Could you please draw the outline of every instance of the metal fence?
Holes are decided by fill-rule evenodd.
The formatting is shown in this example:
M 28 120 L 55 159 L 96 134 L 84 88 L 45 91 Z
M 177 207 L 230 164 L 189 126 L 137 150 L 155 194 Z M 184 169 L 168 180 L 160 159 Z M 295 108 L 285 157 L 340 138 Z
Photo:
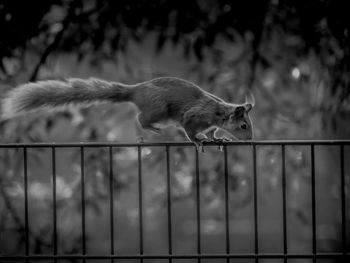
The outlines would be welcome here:
M 348 244 L 346 227 L 347 223 L 346 210 L 346 188 L 344 147 L 350 144 L 350 140 L 327 140 L 317 141 L 278 141 L 230 142 L 222 144 L 224 155 L 224 172 L 225 225 L 225 253 L 217 254 L 206 254 L 201 251 L 201 228 L 199 156 L 200 152 L 195 151 L 195 189 L 196 211 L 196 230 L 197 254 L 178 254 L 173 252 L 172 237 L 172 205 L 170 157 L 169 152 L 172 147 L 194 147 L 192 143 L 187 142 L 175 143 L 144 143 L 140 144 L 126 143 L 36 143 L 26 144 L 18 143 L 0 144 L 0 150 L 5 148 L 20 149 L 23 155 L 24 197 L 24 213 L 25 255 L 8 255 L 0 254 L 0 262 L 20 260 L 26 261 L 33 260 L 96 260 L 109 259 L 113 261 L 120 259 L 136 259 L 142 261 L 148 259 L 164 259 L 170 262 L 176 259 L 195 259 L 199 262 L 203 259 L 224 259 L 228 262 L 232 259 L 251 259 L 258 263 L 260 259 L 279 259 L 286 262 L 290 259 L 309 259 L 315 262 L 319 259 L 335 259 L 342 262 L 349 262 L 350 257 L 347 251 Z M 297 145 L 309 147 L 311 166 L 311 179 L 312 221 L 312 253 L 295 254 L 288 251 L 287 236 L 286 178 L 286 160 L 285 155 L 286 147 Z M 340 182 L 341 188 L 341 251 L 332 253 L 321 253 L 317 251 L 316 226 L 315 155 L 315 146 L 330 145 L 338 147 L 339 151 Z M 230 234 L 229 216 L 228 159 L 227 148 L 236 146 L 242 144 L 251 148 L 253 166 L 254 248 L 254 253 L 230 253 Z M 138 209 L 139 253 L 128 255 L 116 254 L 114 240 L 114 191 L 112 184 L 114 174 L 112 161 L 113 149 L 118 147 L 132 147 L 137 148 L 138 178 Z M 81 253 L 73 255 L 58 254 L 57 241 L 57 211 L 56 188 L 56 148 L 80 148 L 81 198 L 81 216 L 82 248 Z M 282 196 L 283 212 L 281 216 L 283 221 L 283 253 L 261 253 L 259 249 L 259 229 L 257 183 L 257 148 L 265 146 L 273 146 L 280 147 L 282 164 Z M 109 183 L 110 253 L 105 255 L 90 255 L 86 248 L 86 202 L 84 186 L 85 179 L 84 155 L 86 148 L 93 147 L 107 147 L 109 156 Z M 142 187 L 142 161 L 141 152 L 143 147 L 163 147 L 166 161 L 166 202 L 168 230 L 168 254 L 145 254 L 144 249 L 144 225 Z M 28 210 L 28 156 L 27 149 L 32 148 L 43 148 L 51 148 L 52 172 L 53 225 L 52 242 L 52 254 L 30 254 L 30 246 Z M 213 142 L 207 145 L 215 145 Z

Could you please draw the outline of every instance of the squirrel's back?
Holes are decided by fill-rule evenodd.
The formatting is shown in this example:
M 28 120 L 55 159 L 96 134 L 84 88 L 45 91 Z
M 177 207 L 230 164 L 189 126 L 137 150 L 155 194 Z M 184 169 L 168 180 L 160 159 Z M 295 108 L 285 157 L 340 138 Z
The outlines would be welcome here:
M 202 89 L 193 83 L 179 78 L 173 77 L 160 77 L 144 82 L 140 83 L 136 88 L 134 101 L 137 105 L 139 100 L 141 102 L 146 101 L 163 100 L 164 102 L 171 103 L 179 103 L 183 104 L 187 102 L 187 101 L 192 103 L 198 99 L 202 98 L 205 93 Z
M 201 88 L 190 82 L 179 78 L 171 77 L 160 77 L 139 84 L 135 89 L 133 101 L 141 112 L 152 112 L 152 114 L 157 115 L 161 118 L 166 119 L 170 118 L 173 119 L 179 119 L 183 113 L 185 111 L 192 107 L 199 102 L 202 101 L 206 93 Z

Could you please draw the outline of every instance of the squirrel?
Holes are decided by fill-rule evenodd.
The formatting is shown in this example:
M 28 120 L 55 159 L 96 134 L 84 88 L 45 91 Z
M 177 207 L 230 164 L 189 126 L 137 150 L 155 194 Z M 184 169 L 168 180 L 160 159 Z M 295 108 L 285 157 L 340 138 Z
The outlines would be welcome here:
M 126 102 L 131 102 L 136 105 L 139 111 L 137 118 L 139 123 L 143 129 L 147 129 L 157 133 L 161 131 L 155 124 L 170 121 L 175 122 L 178 126 L 182 127 L 188 139 L 196 144 L 197 148 L 207 141 L 224 141 L 224 139 L 217 138 L 215 134 L 219 128 L 227 132 L 239 140 L 251 140 L 253 136 L 252 124 L 249 114 L 254 105 L 254 99 L 252 95 L 242 104 L 232 104 L 225 101 L 190 82 L 179 78 L 171 77 L 162 77 L 131 85 L 115 82 L 110 82 L 94 78 L 85 79 L 75 78 L 70 78 L 63 80 L 48 80 L 28 83 L 18 86 L 7 93 L 2 102 L 2 118 L 8 119 L 38 108 L 56 108 L 71 104 L 86 104 L 109 101 L 113 103 Z

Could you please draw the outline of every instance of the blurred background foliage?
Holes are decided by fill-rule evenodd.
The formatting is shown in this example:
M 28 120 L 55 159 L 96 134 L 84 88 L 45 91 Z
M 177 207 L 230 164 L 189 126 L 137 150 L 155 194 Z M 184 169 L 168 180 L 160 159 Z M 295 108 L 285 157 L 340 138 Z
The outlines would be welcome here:
M 78 77 L 82 78 L 95 77 L 132 84 L 160 76 L 177 76 L 194 82 L 204 89 L 232 102 L 243 102 L 244 94 L 249 90 L 255 95 L 257 103 L 252 115 L 256 139 L 349 139 L 350 24 L 345 1 L 315 0 L 302 1 L 272 0 L 247 1 L 207 0 L 182 1 L 42 0 L 35 1 L 1 0 L 0 5 L 0 82 L 1 94 L 24 82 L 56 78 Z M 141 135 L 148 141 L 181 141 L 185 136 L 179 131 L 169 126 L 160 136 L 139 130 L 134 121 L 135 109 L 128 104 L 112 105 L 105 104 L 87 108 L 73 107 L 61 112 L 33 114 L 0 122 L 1 142 L 134 141 Z M 339 149 L 335 147 L 316 147 L 317 240 L 319 251 L 339 251 L 341 247 L 340 185 Z M 23 253 L 24 246 L 23 189 L 23 154 L 21 149 L 0 149 L 0 253 Z M 290 252 L 311 252 L 310 152 L 308 147 L 287 147 L 288 248 Z M 279 147 L 258 147 L 259 240 L 261 252 L 282 252 L 281 152 Z M 120 253 L 137 253 L 138 243 L 137 148 L 113 148 L 113 156 L 116 221 L 116 251 Z M 230 230 L 232 252 L 253 252 L 252 189 L 252 158 L 251 147 L 229 147 Z M 173 205 L 174 253 L 195 252 L 194 147 L 173 147 L 170 152 Z M 52 249 L 52 167 L 50 149 L 41 148 L 28 150 L 31 252 L 36 253 L 50 253 Z M 165 149 L 151 147 L 142 149 L 145 208 L 145 251 L 152 253 L 167 253 L 166 182 Z M 59 225 L 59 253 L 77 253 L 81 250 L 80 213 L 80 158 L 78 149 L 59 149 L 57 153 L 57 189 Z M 200 156 L 201 200 L 202 211 L 203 252 L 224 252 L 224 177 L 223 154 L 215 147 L 208 147 Z M 85 153 L 88 242 L 88 253 L 108 253 L 109 243 L 108 215 L 109 163 L 108 149 L 90 148 Z M 348 166 L 346 162 L 346 195 L 349 189 Z

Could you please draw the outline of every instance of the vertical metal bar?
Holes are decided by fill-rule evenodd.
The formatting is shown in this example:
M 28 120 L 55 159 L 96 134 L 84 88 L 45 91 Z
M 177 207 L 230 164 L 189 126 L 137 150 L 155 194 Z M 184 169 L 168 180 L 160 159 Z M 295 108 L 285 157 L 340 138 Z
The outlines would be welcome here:
M 57 212 L 56 185 L 56 150 L 54 146 L 52 146 L 51 150 L 52 156 L 51 154 L 52 160 L 52 178 L 53 190 L 52 194 L 53 198 L 53 254 L 56 255 L 57 255 Z M 53 262 L 57 262 L 56 258 Z
M 313 258 L 313 262 L 316 262 L 316 202 L 315 183 L 315 151 L 313 143 L 310 147 L 311 147 L 310 153 L 311 155 L 311 173 L 312 201 L 312 248 Z
M 138 146 L 138 182 L 139 202 L 139 233 L 140 241 L 139 245 L 140 255 L 143 255 L 143 205 L 142 182 L 142 165 L 141 150 L 141 146 Z M 143 262 L 143 260 L 141 257 L 140 262 Z
M 347 247 L 346 232 L 346 208 L 345 189 L 345 175 L 344 156 L 344 144 L 340 145 L 340 162 L 341 182 L 341 207 L 342 213 L 341 211 L 342 223 L 342 252 L 344 256 L 344 261 Z
M 109 185 L 110 205 L 110 254 L 113 255 L 114 255 L 114 186 L 113 181 L 114 183 L 113 176 L 113 150 L 112 146 L 109 146 Z M 111 258 L 111 262 L 114 262 L 113 258 L 112 260 Z
M 225 144 L 224 149 L 224 175 L 225 179 L 224 183 L 225 191 L 225 221 L 226 241 L 226 254 L 230 254 L 230 237 L 229 218 L 229 194 L 228 175 L 228 162 L 227 151 L 227 147 Z M 230 259 L 228 258 L 227 257 L 226 262 L 230 262 Z
M 169 151 L 169 147 L 167 144 L 166 149 L 166 174 L 167 194 L 167 209 L 168 229 L 168 254 L 171 255 L 172 255 L 172 219 L 171 200 L 171 190 L 170 171 L 170 164 Z M 173 259 L 169 258 L 169 262 L 172 262 L 172 260 Z
M 81 165 L 81 201 L 82 225 L 81 223 L 82 230 L 81 228 L 82 234 L 82 254 L 85 255 L 86 255 L 86 235 L 85 230 L 86 232 L 85 219 L 85 178 L 84 155 L 84 147 L 82 146 L 80 147 Z M 83 262 L 85 262 L 85 259 L 83 259 Z
M 29 241 L 29 222 L 28 203 L 28 169 L 27 152 L 27 148 L 25 147 L 23 147 L 23 156 L 24 180 L 24 200 L 25 224 L 25 230 L 24 228 L 25 234 L 25 255 L 28 256 L 29 254 L 29 250 L 30 246 Z M 28 260 L 25 261 L 28 262 Z
M 195 170 L 196 194 L 196 209 L 197 229 L 197 254 L 200 255 L 201 253 L 201 231 L 200 212 L 200 187 L 199 168 L 199 161 L 198 150 L 199 149 L 195 148 Z M 201 260 L 202 259 L 198 258 L 198 262 L 201 262 Z
M 253 148 L 253 187 L 254 195 L 253 193 L 254 207 L 254 240 L 255 254 L 257 257 L 255 258 L 255 262 L 258 262 L 259 260 L 258 255 L 259 251 L 258 242 L 258 213 L 257 194 L 257 169 L 256 150 L 256 146 L 254 143 Z
M 285 146 L 286 145 L 282 144 L 281 152 L 282 156 L 282 194 L 283 214 L 283 252 L 285 256 L 287 255 L 287 224 L 286 220 L 287 216 L 286 205 L 286 175 L 285 156 Z M 287 262 L 287 258 L 288 257 L 284 257 L 284 262 Z

